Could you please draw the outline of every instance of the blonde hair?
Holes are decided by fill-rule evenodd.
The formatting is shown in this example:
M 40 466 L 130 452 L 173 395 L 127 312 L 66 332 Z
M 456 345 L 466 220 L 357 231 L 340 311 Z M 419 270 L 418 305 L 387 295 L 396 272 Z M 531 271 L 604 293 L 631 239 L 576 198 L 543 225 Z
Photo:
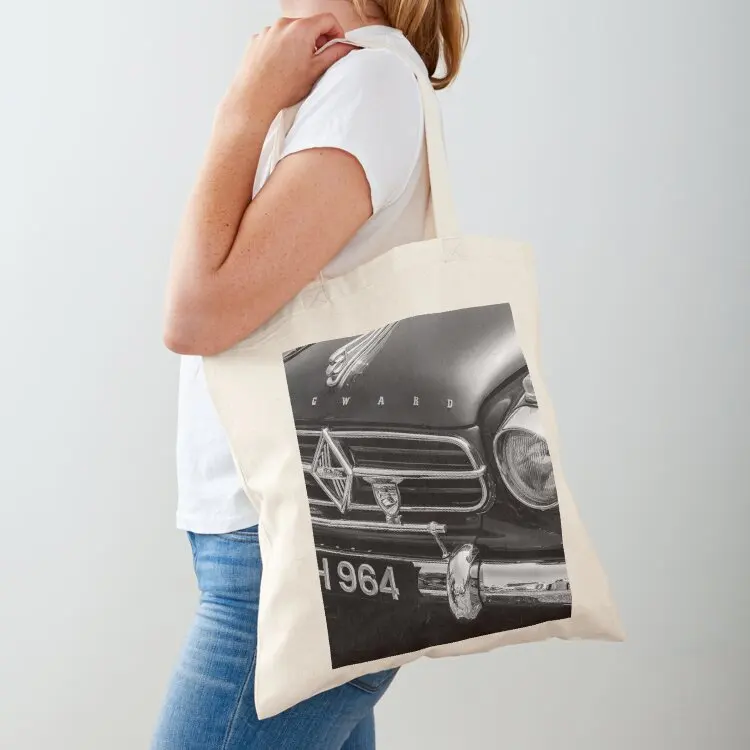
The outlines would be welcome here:
M 468 38 L 468 21 L 464 0 L 374 0 L 384 15 L 387 24 L 401 31 L 421 56 L 428 70 L 434 88 L 442 89 L 451 84 L 458 74 Z M 351 0 L 363 20 L 368 18 L 367 7 L 372 0 Z M 437 74 L 442 60 L 443 70 Z

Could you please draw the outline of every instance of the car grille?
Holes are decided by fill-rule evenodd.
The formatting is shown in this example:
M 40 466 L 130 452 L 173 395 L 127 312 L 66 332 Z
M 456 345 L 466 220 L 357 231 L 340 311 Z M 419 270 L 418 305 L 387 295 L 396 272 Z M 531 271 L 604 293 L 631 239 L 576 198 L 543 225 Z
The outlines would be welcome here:
M 401 498 L 401 512 L 474 512 L 483 509 L 488 501 L 488 490 L 485 476 L 486 468 L 477 452 L 469 442 L 462 437 L 416 433 L 339 430 L 330 429 L 329 434 L 338 444 L 352 467 L 354 474 L 352 510 L 382 513 L 375 500 L 370 482 L 375 477 L 400 479 L 398 485 Z M 312 474 L 312 463 L 322 431 L 300 429 L 297 433 L 310 505 L 336 507 L 318 484 Z

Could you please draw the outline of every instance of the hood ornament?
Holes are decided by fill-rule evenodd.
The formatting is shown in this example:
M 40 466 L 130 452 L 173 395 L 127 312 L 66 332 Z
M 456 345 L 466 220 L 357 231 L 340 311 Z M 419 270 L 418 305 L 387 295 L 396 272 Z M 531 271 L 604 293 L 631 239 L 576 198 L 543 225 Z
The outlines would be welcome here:
M 330 387 L 343 387 L 350 378 L 362 372 L 380 351 L 397 325 L 397 321 L 354 338 L 332 353 L 326 372 L 326 385 Z

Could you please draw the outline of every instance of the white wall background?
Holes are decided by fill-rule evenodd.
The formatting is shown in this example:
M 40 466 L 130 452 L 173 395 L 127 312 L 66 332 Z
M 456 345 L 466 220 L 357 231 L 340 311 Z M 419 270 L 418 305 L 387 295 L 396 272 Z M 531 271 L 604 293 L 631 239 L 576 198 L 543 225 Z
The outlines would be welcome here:
M 422 748 L 737 749 L 750 746 L 747 704 L 750 584 L 747 571 L 750 495 L 747 454 L 750 245 L 750 109 L 747 41 L 750 4 L 744 0 L 574 0 L 561 2 L 469 0 L 474 36 L 463 77 L 444 99 L 450 154 L 465 229 L 526 239 L 537 247 L 542 303 L 546 379 L 556 402 L 568 478 L 611 577 L 631 639 L 624 646 L 550 643 L 460 660 L 421 664 L 405 669 L 379 708 L 381 747 L 391 750 Z M 213 110 L 250 34 L 275 16 L 274 3 L 251 0 L 3 2 L 0 36 L 0 317 L 2 328 L 0 383 L 0 747 L 16 750 L 129 750 L 144 748 L 195 599 L 187 542 L 173 528 L 173 445 L 177 359 L 160 346 L 162 290 L 175 227 L 208 134 Z

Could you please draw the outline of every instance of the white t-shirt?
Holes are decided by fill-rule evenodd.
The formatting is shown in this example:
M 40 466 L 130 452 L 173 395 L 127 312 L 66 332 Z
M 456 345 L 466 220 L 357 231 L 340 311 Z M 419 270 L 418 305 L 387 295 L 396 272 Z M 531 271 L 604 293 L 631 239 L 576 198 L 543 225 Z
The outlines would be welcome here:
M 322 272 L 327 278 L 341 275 L 395 246 L 423 239 L 429 200 L 429 182 L 424 141 L 424 124 L 419 88 L 411 68 L 395 54 L 383 49 L 357 49 L 330 67 L 298 109 L 294 122 L 285 139 L 281 157 L 311 148 L 332 147 L 349 152 L 360 161 L 370 185 L 373 216 Z M 178 495 L 177 527 L 199 533 L 226 533 L 256 524 L 258 515 L 246 496 L 235 467 L 226 436 L 208 392 L 200 356 L 182 356 L 180 369 L 177 438 Z M 346 35 L 355 41 L 378 38 L 390 46 L 397 45 L 421 65 L 419 56 L 401 32 L 381 25 L 359 28 Z M 264 145 L 253 192 L 257 193 L 273 170 L 273 127 Z

